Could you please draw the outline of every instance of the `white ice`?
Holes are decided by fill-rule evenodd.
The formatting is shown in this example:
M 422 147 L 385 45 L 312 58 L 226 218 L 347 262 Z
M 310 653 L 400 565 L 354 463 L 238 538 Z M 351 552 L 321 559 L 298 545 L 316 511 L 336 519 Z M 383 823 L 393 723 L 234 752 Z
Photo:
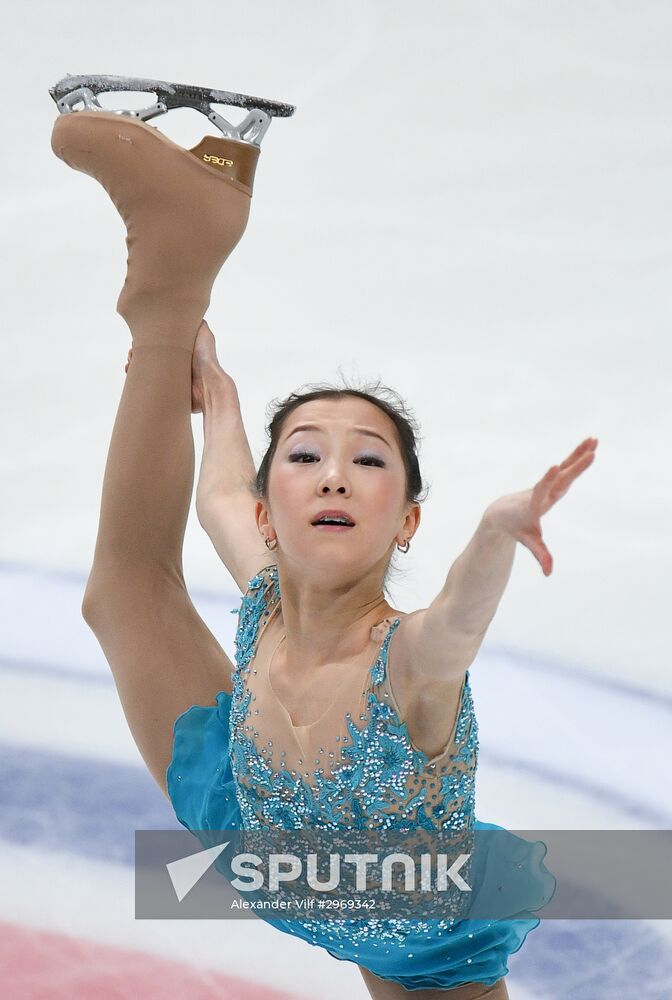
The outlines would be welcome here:
M 478 814 L 510 827 L 666 827 L 672 822 L 670 759 L 669 583 L 672 569 L 670 430 L 670 348 L 672 7 L 649 0 L 636 4 L 456 0 L 408 5 L 396 0 L 227 4 L 48 4 L 42 0 L 11 11 L 0 69 L 4 98 L 0 197 L 3 323 L 0 571 L 0 740 L 141 765 L 112 686 L 86 684 L 79 675 L 105 672 L 105 660 L 77 611 L 95 542 L 102 475 L 131 335 L 114 309 L 125 271 L 124 226 L 101 188 L 54 158 L 48 141 L 56 109 L 46 89 L 67 72 L 146 76 L 251 93 L 297 104 L 294 118 L 275 121 L 264 141 L 248 232 L 218 279 L 208 315 L 222 362 L 237 383 L 255 460 L 263 455 L 265 406 L 309 382 L 380 379 L 400 393 L 422 424 L 421 466 L 431 489 L 409 555 L 398 554 L 392 599 L 402 611 L 424 606 L 434 597 L 490 501 L 528 488 L 588 435 L 600 439 L 595 462 L 542 522 L 555 567 L 547 579 L 529 551 L 519 545 L 510 581 L 472 674 L 481 730 Z M 57 897 L 20 902 L 21 885 L 10 881 L 1 917 L 41 926 L 39 913 L 51 912 L 57 929 L 160 949 L 179 934 L 157 922 L 152 939 L 105 904 L 84 923 Z M 185 572 L 213 632 L 230 641 L 237 590 L 194 518 L 186 538 Z M 320 956 L 314 996 L 365 995 L 353 970 Z M 186 147 L 213 129 L 195 112 L 177 111 L 153 123 Z M 283 966 L 282 985 L 299 993 L 306 962 L 285 935 L 263 943 Z M 618 996 L 653 998 L 672 995 L 670 983 L 629 995 L 646 958 L 635 948 L 622 962 Z M 517 1000 L 529 997 L 516 973 L 534 952 L 534 934 L 512 964 L 510 991 Z M 217 950 L 197 935 L 202 962 L 215 965 Z M 2 844 L 3 875 L 14 865 L 16 844 Z M 557 980 L 535 995 L 566 1000 Z M 40 694 L 62 709 L 53 717 L 38 705 Z M 101 725 L 87 731 L 91 710 Z M 20 664 L 43 665 L 39 676 Z

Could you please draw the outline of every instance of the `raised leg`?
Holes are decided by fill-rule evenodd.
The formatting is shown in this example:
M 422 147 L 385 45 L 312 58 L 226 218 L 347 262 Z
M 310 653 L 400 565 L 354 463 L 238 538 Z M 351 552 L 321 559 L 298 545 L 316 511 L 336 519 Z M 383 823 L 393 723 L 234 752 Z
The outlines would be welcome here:
M 129 269 L 118 307 L 128 324 L 133 340 L 133 353 L 113 429 L 104 476 L 98 536 L 81 612 L 98 639 L 109 662 L 132 734 L 152 775 L 166 794 L 165 772 L 172 755 L 172 727 L 177 716 L 193 704 L 211 705 L 218 691 L 230 690 L 231 662 L 197 613 L 186 591 L 182 567 L 182 546 L 193 486 L 194 450 L 191 426 L 191 374 L 193 345 L 218 270 L 240 238 L 247 222 L 250 195 L 229 179 L 210 172 L 177 146 L 173 152 L 142 123 L 124 122 L 103 114 L 78 112 L 57 119 L 51 145 L 66 163 L 95 177 L 108 192 L 128 226 Z

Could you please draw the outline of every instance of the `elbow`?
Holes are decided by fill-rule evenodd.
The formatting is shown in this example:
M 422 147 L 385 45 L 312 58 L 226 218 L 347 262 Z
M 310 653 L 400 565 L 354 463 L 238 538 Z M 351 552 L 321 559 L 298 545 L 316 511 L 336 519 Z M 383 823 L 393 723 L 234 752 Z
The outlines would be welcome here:
M 202 528 L 207 532 L 212 519 L 213 503 L 212 494 L 197 495 L 195 505 L 195 510 L 198 521 Z
M 224 491 L 220 488 L 197 493 L 195 504 L 195 508 L 197 519 L 202 528 L 210 535 L 213 528 L 217 525 L 221 525 L 230 513 L 235 501 L 234 496 Z

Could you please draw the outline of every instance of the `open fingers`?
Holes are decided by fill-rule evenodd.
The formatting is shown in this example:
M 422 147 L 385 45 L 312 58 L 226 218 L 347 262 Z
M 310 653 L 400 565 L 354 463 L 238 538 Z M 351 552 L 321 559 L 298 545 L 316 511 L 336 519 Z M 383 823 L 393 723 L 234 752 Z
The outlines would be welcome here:
M 573 481 L 588 468 L 593 461 L 595 456 L 595 449 L 586 450 L 577 456 L 572 463 L 565 467 L 561 466 L 551 487 L 551 492 L 554 493 L 559 489 L 563 492 L 567 490 Z
M 559 466 L 560 470 L 564 470 L 573 464 L 573 462 L 587 453 L 594 453 L 598 443 L 598 439 L 594 438 L 587 438 L 580 444 L 574 450 Z
M 596 438 L 587 438 L 559 465 L 555 465 L 551 467 L 537 485 L 542 488 L 544 492 L 551 489 L 555 490 L 559 487 L 566 489 L 576 477 L 584 471 L 593 461 L 598 441 Z
M 535 486 L 532 492 L 531 507 L 536 516 L 540 516 L 548 511 L 552 505 L 565 495 L 574 480 L 588 468 L 593 461 L 595 456 L 594 447 L 589 447 L 588 443 L 596 439 L 589 439 L 576 449 L 572 456 L 560 465 L 552 466 Z

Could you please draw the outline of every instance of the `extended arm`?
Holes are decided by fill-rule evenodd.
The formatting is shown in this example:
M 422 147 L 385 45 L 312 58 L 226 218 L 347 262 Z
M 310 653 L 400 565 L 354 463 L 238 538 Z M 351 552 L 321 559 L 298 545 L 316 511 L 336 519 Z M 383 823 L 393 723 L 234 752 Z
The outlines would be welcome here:
M 476 638 L 484 636 L 494 616 L 511 574 L 516 548 L 516 539 L 507 533 L 498 529 L 486 510 L 468 545 L 452 565 L 438 599 L 445 610 L 446 619 L 453 629 L 458 629 Z
M 546 577 L 552 572 L 552 558 L 542 538 L 540 519 L 567 491 L 572 483 L 593 461 L 598 439 L 588 438 L 561 465 L 551 467 L 533 489 L 502 497 L 488 507 L 466 549 L 453 563 L 442 589 L 429 607 L 409 616 L 405 654 L 409 663 L 414 658 L 426 676 L 447 680 L 461 676 L 470 665 L 494 616 L 510 575 L 517 541 L 523 543 L 538 560 Z

